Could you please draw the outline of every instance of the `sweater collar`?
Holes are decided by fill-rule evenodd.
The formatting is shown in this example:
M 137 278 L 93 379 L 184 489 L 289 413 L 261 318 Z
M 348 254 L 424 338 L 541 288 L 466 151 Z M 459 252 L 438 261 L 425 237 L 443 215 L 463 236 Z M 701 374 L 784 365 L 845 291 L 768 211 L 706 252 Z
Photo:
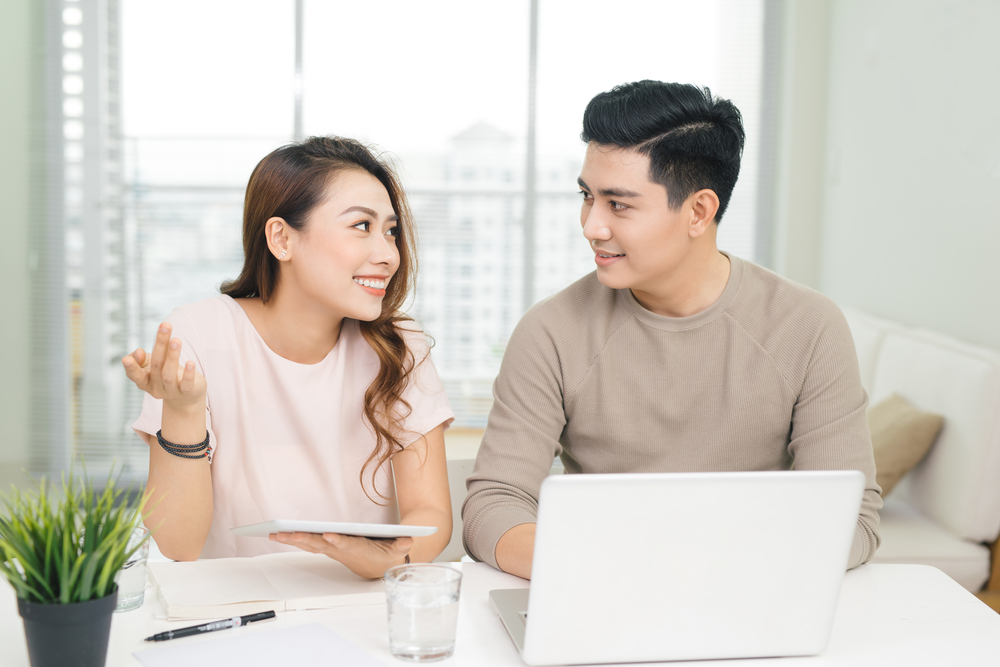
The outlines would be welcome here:
M 684 331 L 696 328 L 713 321 L 723 313 L 729 307 L 739 290 L 743 275 L 743 261 L 736 257 L 720 250 L 730 261 L 730 273 L 727 284 L 723 292 L 717 300 L 705 310 L 690 316 L 677 318 L 660 315 L 652 312 L 643 307 L 635 298 L 630 289 L 623 289 L 617 290 L 619 297 L 624 299 L 628 307 L 638 319 L 644 323 L 659 329 L 671 331 Z

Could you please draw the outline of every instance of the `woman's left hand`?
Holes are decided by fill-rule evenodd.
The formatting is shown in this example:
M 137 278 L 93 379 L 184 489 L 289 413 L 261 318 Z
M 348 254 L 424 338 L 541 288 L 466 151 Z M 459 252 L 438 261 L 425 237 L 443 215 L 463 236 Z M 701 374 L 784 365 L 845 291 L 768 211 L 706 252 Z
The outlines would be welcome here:
M 403 563 L 406 556 L 413 547 L 414 541 L 412 537 L 403 537 L 392 539 L 375 539 L 331 533 L 318 534 L 295 532 L 270 534 L 269 540 L 296 547 L 312 553 L 321 553 L 344 564 L 354 573 L 365 578 L 374 579 L 382 577 L 387 569 Z

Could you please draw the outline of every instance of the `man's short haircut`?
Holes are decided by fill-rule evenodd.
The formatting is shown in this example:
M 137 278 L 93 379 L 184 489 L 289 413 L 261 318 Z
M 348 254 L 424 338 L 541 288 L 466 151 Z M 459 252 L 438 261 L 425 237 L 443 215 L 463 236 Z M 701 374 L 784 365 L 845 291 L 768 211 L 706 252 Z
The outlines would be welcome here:
M 650 180 L 666 187 L 669 207 L 675 211 L 693 193 L 702 189 L 712 189 L 721 201 L 714 220 L 721 221 L 738 177 L 745 136 L 740 111 L 728 100 L 712 96 L 709 89 L 686 84 L 644 80 L 617 86 L 594 97 L 584 111 L 582 141 L 634 150 L 650 158 Z

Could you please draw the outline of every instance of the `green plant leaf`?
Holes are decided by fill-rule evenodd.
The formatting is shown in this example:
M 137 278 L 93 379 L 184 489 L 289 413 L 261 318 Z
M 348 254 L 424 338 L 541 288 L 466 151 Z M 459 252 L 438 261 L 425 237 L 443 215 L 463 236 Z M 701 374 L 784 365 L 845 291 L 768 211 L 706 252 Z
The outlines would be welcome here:
M 79 477 L 71 473 L 62 477 L 58 492 L 50 492 L 49 482 L 44 478 L 36 482 L 33 490 L 21 492 L 14 488 L 7 494 L 0 494 L 0 501 L 5 510 L 0 517 L 0 574 L 10 582 L 19 598 L 44 603 L 71 603 L 106 596 L 114 586 L 114 575 L 137 547 L 128 544 L 133 529 L 144 517 L 145 495 L 130 501 L 132 486 L 123 491 L 117 484 L 121 475 L 110 474 L 100 492 L 86 475 Z
M 94 590 L 94 577 L 100 562 L 99 555 L 93 552 L 85 555 L 81 562 L 86 561 L 86 566 L 82 571 L 76 597 L 81 600 L 89 600 Z

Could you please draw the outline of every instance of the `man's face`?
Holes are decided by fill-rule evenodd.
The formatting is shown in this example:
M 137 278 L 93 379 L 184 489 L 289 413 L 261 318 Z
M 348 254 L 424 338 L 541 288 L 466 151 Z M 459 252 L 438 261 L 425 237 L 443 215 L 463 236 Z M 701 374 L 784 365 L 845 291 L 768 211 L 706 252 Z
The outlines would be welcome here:
M 658 292 L 657 287 L 670 282 L 670 277 L 688 254 L 691 241 L 688 228 L 692 217 L 690 207 L 682 205 L 675 211 L 668 207 L 666 187 L 649 181 L 649 158 L 634 151 L 601 145 L 591 142 L 588 146 L 582 172 L 578 180 L 584 199 L 581 212 L 581 220 L 584 236 L 592 243 L 599 282 L 611 288 Z

